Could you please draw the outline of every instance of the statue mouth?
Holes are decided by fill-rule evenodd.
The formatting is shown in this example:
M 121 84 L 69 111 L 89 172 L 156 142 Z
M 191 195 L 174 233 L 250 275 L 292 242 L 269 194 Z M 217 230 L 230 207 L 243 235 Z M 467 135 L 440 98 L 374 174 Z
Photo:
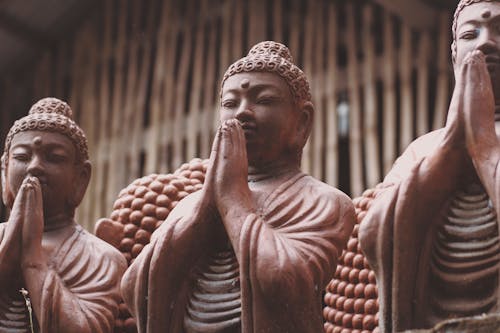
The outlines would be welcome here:
M 241 123 L 241 126 L 244 132 L 246 140 L 247 139 L 257 134 L 257 129 L 255 125 L 250 123 Z

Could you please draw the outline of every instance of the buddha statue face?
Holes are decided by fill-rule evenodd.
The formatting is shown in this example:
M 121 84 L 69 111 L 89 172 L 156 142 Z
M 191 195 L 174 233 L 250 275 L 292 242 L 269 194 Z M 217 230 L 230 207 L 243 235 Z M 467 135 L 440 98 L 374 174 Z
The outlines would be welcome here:
M 460 11 L 456 20 L 455 40 L 456 52 L 454 62 L 456 71 L 458 69 L 464 58 L 470 51 L 479 50 L 486 56 L 486 62 L 491 79 L 496 100 L 500 100 L 500 2 L 496 1 L 481 1 L 466 6 Z
M 33 176 L 38 178 L 42 186 L 43 204 L 45 219 L 62 215 L 72 216 L 76 207 L 82 199 L 90 178 L 90 162 L 81 160 L 73 143 L 69 138 L 62 134 L 54 132 L 32 130 L 21 132 L 14 136 L 8 153 L 5 171 L 5 193 L 4 197 L 8 198 L 6 204 L 11 207 L 15 197 L 22 183 L 26 176 Z
M 255 72 L 238 73 L 227 78 L 222 88 L 220 118 L 221 122 L 231 119 L 237 119 L 243 128 L 247 145 L 247 153 L 250 164 L 269 162 L 280 157 L 299 156 L 308 134 L 307 124 L 310 120 L 310 114 L 301 112 L 301 108 L 296 105 L 288 85 L 283 78 L 272 72 Z

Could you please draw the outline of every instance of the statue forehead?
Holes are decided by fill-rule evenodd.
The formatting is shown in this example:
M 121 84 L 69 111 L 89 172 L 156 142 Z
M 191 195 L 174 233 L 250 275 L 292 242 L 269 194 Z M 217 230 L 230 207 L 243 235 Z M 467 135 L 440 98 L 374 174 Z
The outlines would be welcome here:
M 36 130 L 29 130 L 18 133 L 13 136 L 12 140 L 11 149 L 18 144 L 24 144 L 29 145 L 33 144 L 37 146 L 44 145 L 57 145 L 65 147 L 70 150 L 75 150 L 73 142 L 67 136 L 57 132 L 42 131 Z
M 461 10 L 457 18 L 457 27 L 466 22 L 473 20 L 490 19 L 488 18 L 499 16 L 500 14 L 500 1 L 481 1 L 479 2 L 473 3 L 466 6 Z
M 256 71 L 254 72 L 244 72 L 235 74 L 227 78 L 222 89 L 223 93 L 228 90 L 237 89 L 249 89 L 255 86 L 260 85 L 264 85 L 274 87 L 283 90 L 285 89 L 289 91 L 288 85 L 284 79 L 277 74 L 269 72 L 260 72 Z

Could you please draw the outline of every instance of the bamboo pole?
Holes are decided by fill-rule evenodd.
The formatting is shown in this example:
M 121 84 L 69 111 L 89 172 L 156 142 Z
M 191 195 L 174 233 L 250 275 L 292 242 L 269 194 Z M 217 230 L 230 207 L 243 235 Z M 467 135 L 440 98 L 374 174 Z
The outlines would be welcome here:
M 97 153 L 97 165 L 96 170 L 97 186 L 96 195 L 99 199 L 96 209 L 100 216 L 105 216 L 109 207 L 105 207 L 106 199 L 106 195 L 107 159 L 108 152 L 105 144 L 110 135 L 109 120 L 110 96 L 109 92 L 110 72 L 109 68 L 110 66 L 109 59 L 111 55 L 112 24 L 113 0 L 106 0 L 104 3 L 104 12 L 101 19 L 104 26 L 104 31 L 102 45 L 100 77 L 99 88 L 100 86 L 99 98 L 100 122 L 99 145 Z
M 362 165 L 363 161 L 362 148 L 362 135 L 360 127 L 361 123 L 360 114 L 360 106 L 359 77 L 357 59 L 357 47 L 356 43 L 351 43 L 347 45 L 348 49 L 348 62 L 347 69 L 349 97 L 349 116 L 349 132 L 350 158 L 351 196 L 355 197 L 360 195 L 364 189 L 363 178 L 363 170 Z M 347 40 L 351 41 L 355 41 L 356 32 L 354 22 L 354 11 L 352 3 L 346 3 L 347 34 Z
M 172 168 L 175 169 L 179 167 L 186 159 L 183 153 L 183 145 L 184 135 L 186 131 L 184 117 L 186 93 L 188 93 L 186 89 L 186 85 L 188 78 L 191 56 L 192 46 L 193 30 L 192 26 L 188 26 L 183 32 L 183 43 L 181 51 L 181 56 L 180 60 L 178 77 L 176 79 L 177 82 L 175 94 L 175 106 L 172 120 L 174 125 L 173 132 L 173 163 Z M 187 13 L 194 13 L 194 8 L 192 0 L 188 5 Z
M 113 88 L 111 92 L 111 102 L 112 100 L 110 117 L 111 129 L 110 142 L 115 143 L 110 145 L 109 156 L 109 161 L 110 171 L 108 175 L 106 185 L 107 189 L 105 205 L 110 208 L 114 200 L 120 187 L 121 179 L 126 171 L 125 166 L 124 153 L 122 149 L 123 145 L 120 138 L 122 134 L 124 125 L 123 112 L 124 105 L 129 104 L 123 102 L 125 97 L 124 92 L 124 83 L 125 79 L 130 80 L 130 77 L 125 75 L 124 65 L 127 45 L 133 44 L 135 40 L 131 40 L 130 44 L 126 43 L 127 39 L 127 14 L 126 12 L 127 6 L 118 6 L 113 9 L 118 12 L 117 16 L 118 20 L 117 25 L 117 40 L 113 47 L 112 57 L 115 61 L 113 81 Z M 128 66 L 129 70 L 135 66 Z
M 326 27 L 324 11 L 325 3 L 317 3 L 313 8 L 311 19 L 316 22 L 315 26 L 314 37 L 315 41 L 313 55 L 313 79 L 314 84 L 313 89 L 313 100 L 316 107 L 315 113 L 313 118 L 312 139 L 312 154 L 311 158 L 312 166 L 312 175 L 319 179 L 325 179 L 323 174 L 324 168 L 323 160 L 325 141 L 324 125 L 325 119 L 325 107 L 322 89 L 325 85 L 325 76 L 320 74 L 324 73 L 324 65 L 325 57 L 324 53 L 325 45 L 325 36 L 318 27 Z
M 328 74 L 325 79 L 326 89 L 326 106 L 327 116 L 326 120 L 327 124 L 326 139 L 327 143 L 326 150 L 326 163 L 325 170 L 326 182 L 333 186 L 338 186 L 338 137 L 337 110 L 338 99 L 337 98 L 337 53 L 336 51 L 338 40 L 337 41 L 336 7 L 333 3 L 328 3 L 328 19 L 326 23 L 326 31 L 328 32 L 327 45 L 327 56 Z
M 426 31 L 421 33 L 419 42 L 418 63 L 417 68 L 418 72 L 417 76 L 418 80 L 417 85 L 417 136 L 423 135 L 429 131 L 428 107 L 429 103 L 428 93 L 429 89 L 428 85 L 429 75 L 428 68 L 430 52 L 430 37 L 429 32 Z
M 410 28 L 404 24 L 402 24 L 402 38 L 399 63 L 400 64 L 399 68 L 401 84 L 401 102 L 400 125 L 401 130 L 399 151 L 404 151 L 411 142 L 413 138 L 413 125 L 412 86 L 412 57 L 411 34 Z
M 250 47 L 253 45 L 266 39 L 266 33 L 268 21 L 266 18 L 267 7 L 265 2 L 262 0 L 254 0 L 248 2 L 249 10 L 248 17 L 249 15 L 248 43 Z
M 376 106 L 377 102 L 375 82 L 375 50 L 374 39 L 372 35 L 373 17 L 372 6 L 366 5 L 363 9 L 363 20 L 362 45 L 364 45 L 365 57 L 363 66 L 364 88 L 364 118 L 364 138 L 365 154 L 366 176 L 367 182 L 366 187 L 370 188 L 375 186 L 380 180 L 379 153 L 378 123 Z
M 272 22 L 273 30 L 273 37 L 272 35 L 273 40 L 280 42 L 283 42 L 284 38 L 283 33 L 283 7 L 282 0 L 274 0 L 273 5 L 273 18 Z
M 193 58 L 194 57 L 193 73 L 192 78 L 193 81 L 190 93 L 191 97 L 190 100 L 189 117 L 187 139 L 187 160 L 197 157 L 198 150 L 197 143 L 197 138 L 201 131 L 202 124 L 200 122 L 201 117 L 200 112 L 202 92 L 202 88 L 204 63 L 205 54 L 204 43 L 205 26 L 203 18 L 199 18 L 197 21 Z M 201 0 L 200 7 L 200 12 L 203 13 L 207 10 L 207 0 Z M 206 85 L 204 89 L 210 89 Z
M 151 39 L 155 37 L 155 29 L 158 22 L 154 19 L 156 10 L 155 1 L 151 0 L 149 8 L 143 8 L 144 11 L 147 11 L 147 15 L 150 19 L 146 21 L 147 23 L 145 29 L 146 35 L 151 37 L 144 39 L 136 39 L 141 40 L 142 52 L 142 62 L 137 67 L 138 72 L 136 82 L 136 100 L 128 104 L 133 105 L 131 112 L 131 122 L 132 126 L 131 131 L 133 140 L 130 151 L 129 158 L 131 165 L 128 175 L 124 180 L 126 182 L 123 186 L 132 179 L 142 176 L 140 168 L 141 158 L 141 153 L 143 150 L 143 137 L 142 132 L 144 128 L 142 116 L 146 111 L 148 82 L 150 79 L 150 70 L 153 53 L 153 42 Z
M 168 162 L 169 159 L 167 155 L 168 151 L 167 148 L 173 139 L 174 123 L 173 123 L 175 88 L 177 84 L 176 80 L 174 77 L 174 66 L 176 54 L 176 39 L 179 32 L 178 22 L 176 21 L 171 23 L 170 39 L 167 39 L 168 43 L 166 61 L 165 66 L 167 70 L 163 93 L 164 97 L 163 102 L 163 112 L 164 117 L 161 122 L 162 126 L 162 132 L 160 154 L 160 163 L 158 172 L 167 173 L 170 169 Z M 171 21 L 171 16 L 169 15 L 166 19 Z
M 395 48 L 394 43 L 393 26 L 390 14 L 386 12 L 384 14 L 384 41 L 383 72 L 382 77 L 384 82 L 383 95 L 383 173 L 387 174 L 392 167 L 393 164 L 396 157 L 396 89 L 395 85 L 396 65 Z
M 216 78 L 216 52 L 218 48 L 216 44 L 217 34 L 216 28 L 212 24 L 209 34 L 209 40 L 206 61 L 205 70 L 206 72 L 204 76 L 205 78 L 204 84 L 205 90 L 203 98 L 203 119 L 201 131 L 201 139 L 200 158 L 208 158 L 210 154 L 213 134 L 215 126 L 211 126 L 209 125 L 218 123 L 219 93 L 220 85 Z
M 437 93 L 434 112 L 433 128 L 436 129 L 441 128 L 445 123 L 446 116 L 448 108 L 449 96 L 449 58 L 450 51 L 449 50 L 449 14 L 444 11 L 440 14 L 438 43 L 437 62 L 437 68 L 438 72 L 437 81 Z
M 314 58 L 315 34 L 315 21 L 314 14 L 317 1 L 308 1 L 305 18 L 305 35 L 303 51 L 304 53 L 303 70 L 307 77 L 312 77 L 314 70 L 313 68 Z M 314 145 L 315 136 L 310 136 L 303 150 L 302 161 L 302 168 L 305 173 L 312 174 L 314 165 L 312 156 L 313 152 L 311 146 Z M 314 92 L 314 83 L 312 91 Z M 299 52 L 297 47 L 296 52 Z
M 157 37 L 157 50 L 152 80 L 151 111 L 150 134 L 148 141 L 150 143 L 147 147 L 145 166 L 145 173 L 150 174 L 154 172 L 158 172 L 159 168 L 160 151 L 164 145 L 161 139 L 162 126 L 163 115 L 166 111 L 163 104 L 163 97 L 165 93 L 165 89 L 167 72 L 166 63 L 168 40 L 172 39 L 170 26 L 168 16 L 171 10 L 172 2 L 168 0 L 160 1 L 162 7 L 161 10 L 159 31 Z

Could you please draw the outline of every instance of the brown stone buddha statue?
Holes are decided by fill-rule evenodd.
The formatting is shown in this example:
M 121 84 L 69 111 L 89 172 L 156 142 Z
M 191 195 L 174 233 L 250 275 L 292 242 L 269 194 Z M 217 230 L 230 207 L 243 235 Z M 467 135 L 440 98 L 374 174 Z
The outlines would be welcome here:
M 500 205 L 500 143 L 495 129 L 500 123 L 500 1 L 461 0 L 454 16 L 452 51 L 456 83 L 445 127 L 416 139 L 396 162 L 384 181 L 385 188 L 373 203 L 360 229 L 360 243 L 372 268 L 376 272 L 380 306 L 380 327 L 383 333 L 431 327 L 442 320 L 498 312 L 500 296 L 499 280 L 500 258 L 499 225 L 498 220 Z
M 81 333 L 112 332 L 115 319 L 118 313 L 119 283 L 126 266 L 125 260 L 116 249 L 87 232 L 74 221 L 75 209 L 82 200 L 91 175 L 91 165 L 88 159 L 87 141 L 83 132 L 72 119 L 72 111 L 68 104 L 55 98 L 45 98 L 33 105 L 27 116 L 15 122 L 7 136 L 2 161 L 2 178 L 3 200 L 11 210 L 7 223 L 0 224 L 0 332 L 40 332 L 45 333 L 64 332 Z
M 346 243 L 354 225 L 354 211 L 351 201 L 345 194 L 301 172 L 300 167 L 302 149 L 310 133 L 314 109 L 305 75 L 293 62 L 288 49 L 283 44 L 267 41 L 255 45 L 246 56 L 230 66 L 223 77 L 220 98 L 220 126 L 216 134 L 204 184 L 201 190 L 188 196 L 177 204 L 127 271 L 122 281 L 122 290 L 125 301 L 137 320 L 139 332 L 245 332 L 322 332 L 321 294 L 336 266 L 337 258 Z

